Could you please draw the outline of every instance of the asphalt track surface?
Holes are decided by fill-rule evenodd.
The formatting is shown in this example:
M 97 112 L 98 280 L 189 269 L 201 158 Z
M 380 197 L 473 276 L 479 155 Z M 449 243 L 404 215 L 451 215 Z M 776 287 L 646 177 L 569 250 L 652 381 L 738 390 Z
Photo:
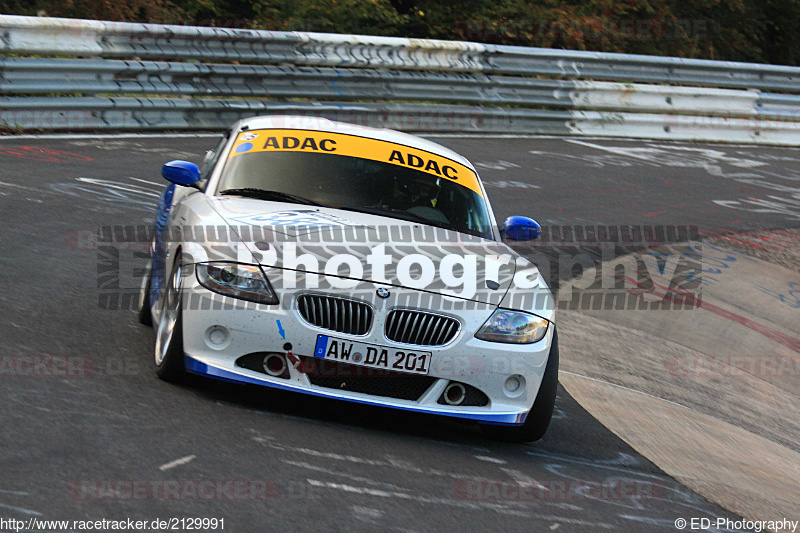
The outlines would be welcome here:
M 54 375 L 0 372 L 0 518 L 79 520 L 120 519 L 225 518 L 225 531 L 328 530 L 674 531 L 677 517 L 737 517 L 680 485 L 606 429 L 560 388 L 554 420 L 543 441 L 526 445 L 501 444 L 483 438 L 473 426 L 458 422 L 198 379 L 182 387 L 158 381 L 152 369 L 153 331 L 138 324 L 134 311 L 102 309 L 97 300 L 103 277 L 97 250 L 82 244 L 79 236 L 105 225 L 151 224 L 158 192 L 164 187 L 159 167 L 169 159 L 199 160 L 217 141 L 212 137 L 109 138 L 105 139 L 0 138 L 0 204 L 1 208 L 0 361 L 20 361 L 19 357 L 67 356 L 90 370 Z M 716 231 L 798 227 L 798 150 L 774 148 L 590 139 L 441 137 L 435 139 L 468 157 L 482 174 L 499 220 L 511 214 L 527 214 L 548 225 L 684 224 Z M 133 485 L 165 488 L 164 482 L 179 483 L 179 494 L 159 501 L 157 492 L 129 493 Z M 145 262 L 131 254 L 120 258 L 121 270 L 132 270 Z M 201 480 L 220 488 L 216 495 L 197 493 Z

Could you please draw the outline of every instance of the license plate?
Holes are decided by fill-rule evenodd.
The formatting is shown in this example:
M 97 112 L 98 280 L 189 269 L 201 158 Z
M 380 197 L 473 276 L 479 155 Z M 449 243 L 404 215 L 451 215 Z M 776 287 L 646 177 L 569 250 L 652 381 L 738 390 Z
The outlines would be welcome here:
M 382 369 L 399 372 L 425 375 L 429 372 L 431 353 L 406 349 L 401 349 L 336 338 L 318 334 L 314 356 L 318 358 L 361 366 Z

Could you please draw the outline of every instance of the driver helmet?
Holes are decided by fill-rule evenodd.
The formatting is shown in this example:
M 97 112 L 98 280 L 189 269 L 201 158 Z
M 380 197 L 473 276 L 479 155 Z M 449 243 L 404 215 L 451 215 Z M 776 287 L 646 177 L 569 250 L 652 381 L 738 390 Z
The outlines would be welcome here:
M 440 178 L 434 178 L 415 177 L 408 179 L 397 179 L 397 185 L 398 189 L 411 200 L 412 203 L 421 202 L 431 202 L 435 200 L 440 190 Z

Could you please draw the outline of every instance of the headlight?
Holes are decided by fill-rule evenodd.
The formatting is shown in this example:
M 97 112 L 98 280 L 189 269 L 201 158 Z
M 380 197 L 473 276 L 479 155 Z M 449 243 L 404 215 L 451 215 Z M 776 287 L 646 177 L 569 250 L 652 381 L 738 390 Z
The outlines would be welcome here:
M 536 342 L 542 339 L 547 331 L 549 322 L 545 319 L 532 314 L 517 311 L 498 309 L 474 336 L 479 339 L 494 342 L 523 344 Z
M 220 263 L 197 263 L 196 268 L 196 275 L 200 284 L 211 291 L 240 299 L 263 304 L 278 304 L 278 298 L 259 266 L 243 264 L 218 262 Z

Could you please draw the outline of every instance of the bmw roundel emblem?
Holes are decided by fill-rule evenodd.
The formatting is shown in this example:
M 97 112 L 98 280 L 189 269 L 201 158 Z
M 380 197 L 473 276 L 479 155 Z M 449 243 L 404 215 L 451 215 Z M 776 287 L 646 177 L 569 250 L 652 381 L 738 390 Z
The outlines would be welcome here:
M 390 292 L 388 289 L 384 288 L 378 288 L 376 292 L 379 297 L 384 299 L 389 297 L 390 296 Z

